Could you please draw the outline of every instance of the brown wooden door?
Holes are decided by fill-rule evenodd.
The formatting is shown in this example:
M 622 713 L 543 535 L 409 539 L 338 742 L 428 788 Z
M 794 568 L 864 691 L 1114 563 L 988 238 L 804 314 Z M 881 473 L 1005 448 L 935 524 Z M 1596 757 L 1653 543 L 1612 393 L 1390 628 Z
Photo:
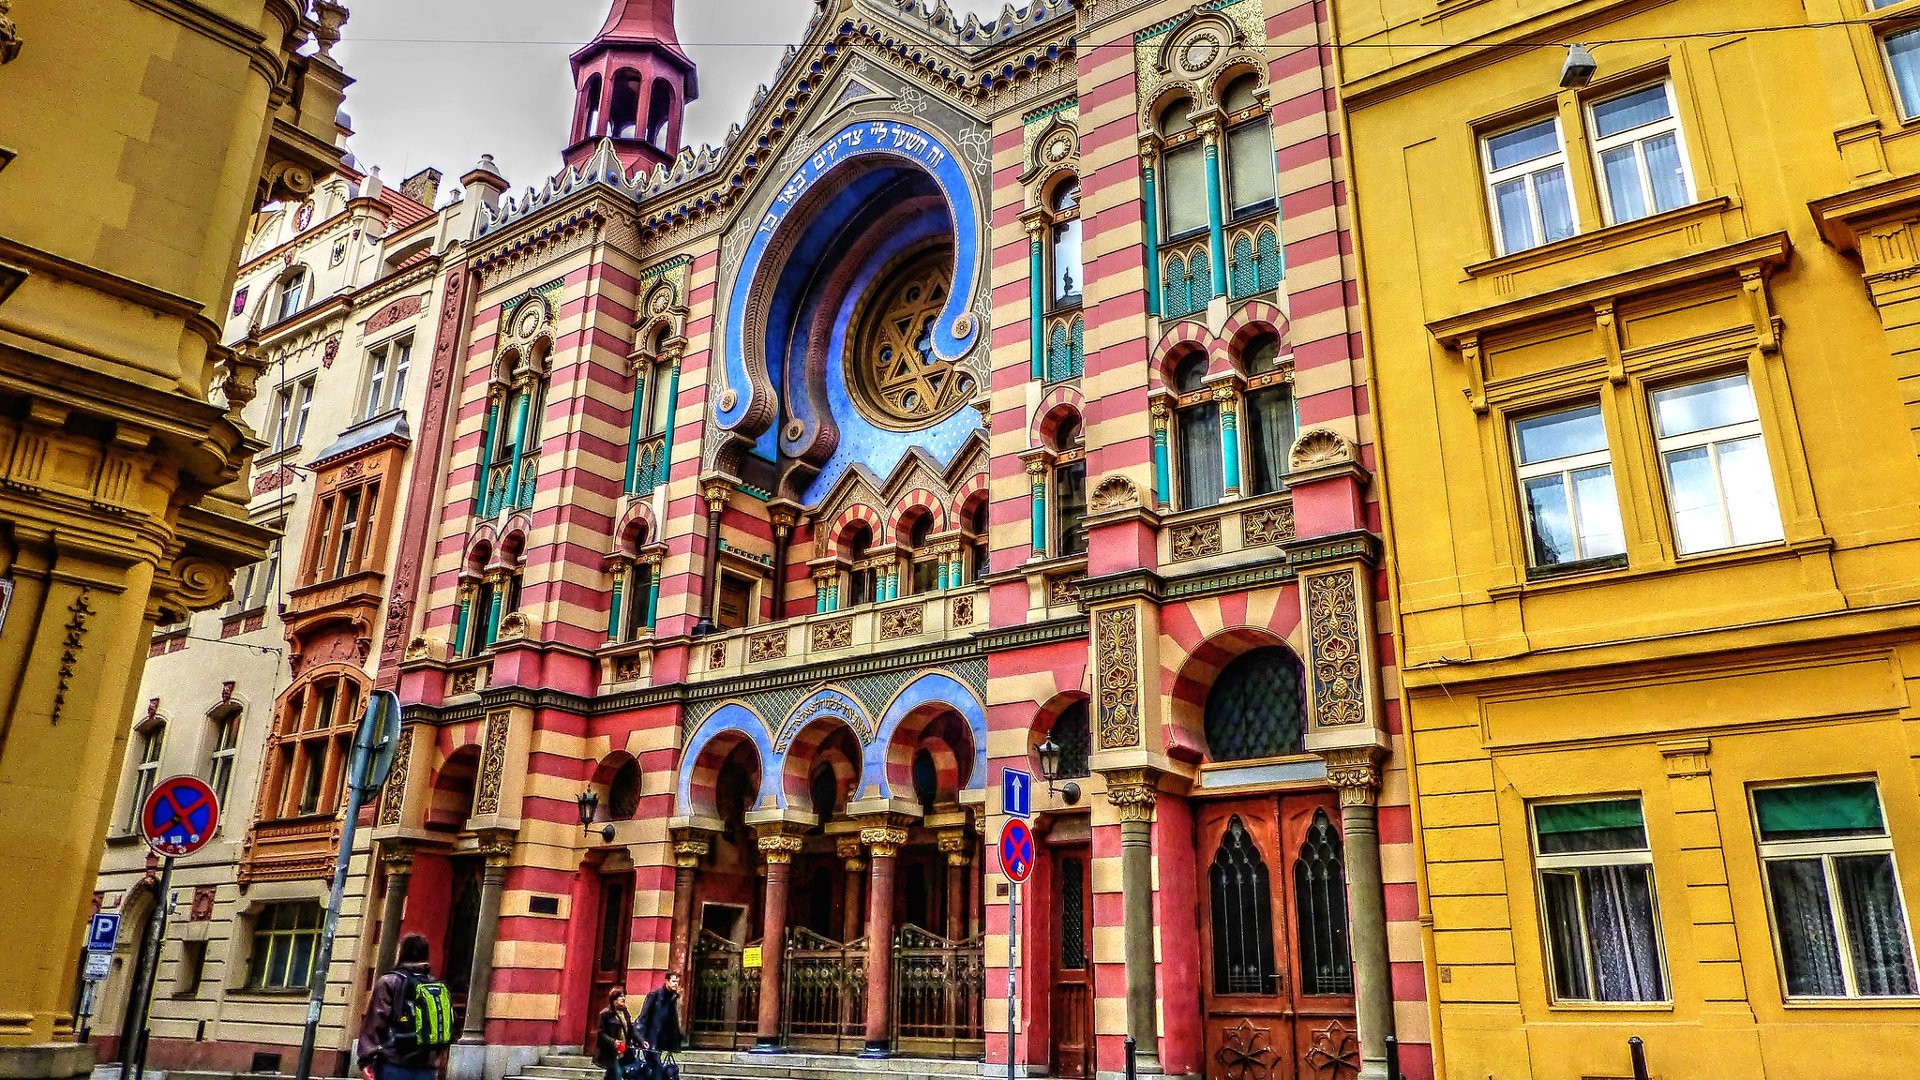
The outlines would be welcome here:
M 1066 1078 L 1091 1078 L 1094 1045 L 1091 947 L 1091 882 L 1089 848 L 1083 844 L 1051 849 L 1053 881 L 1051 916 L 1055 921 L 1053 936 L 1053 984 L 1051 994 L 1052 1047 L 1051 1075 Z
M 1207 1078 L 1211 1080 L 1352 1080 L 1358 1070 L 1346 904 L 1336 802 L 1330 794 L 1251 799 L 1204 805 L 1196 817 L 1196 856 L 1206 878 L 1201 913 Z
M 610 988 L 625 984 L 632 917 L 632 872 L 623 871 L 602 875 L 600 888 L 597 931 L 593 950 L 594 960 L 590 984 L 584 1045 L 591 1054 L 597 1047 L 598 1019 L 607 1002 Z M 633 1011 L 634 1004 L 629 1002 L 629 1012 Z

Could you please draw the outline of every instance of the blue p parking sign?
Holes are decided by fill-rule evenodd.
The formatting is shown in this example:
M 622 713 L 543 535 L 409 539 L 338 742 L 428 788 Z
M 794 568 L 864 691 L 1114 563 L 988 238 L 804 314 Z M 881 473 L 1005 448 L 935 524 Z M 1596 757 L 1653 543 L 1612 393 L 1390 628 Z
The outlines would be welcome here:
M 91 918 L 88 930 L 87 951 L 91 953 L 110 953 L 115 949 L 120 921 L 119 913 L 95 913 Z

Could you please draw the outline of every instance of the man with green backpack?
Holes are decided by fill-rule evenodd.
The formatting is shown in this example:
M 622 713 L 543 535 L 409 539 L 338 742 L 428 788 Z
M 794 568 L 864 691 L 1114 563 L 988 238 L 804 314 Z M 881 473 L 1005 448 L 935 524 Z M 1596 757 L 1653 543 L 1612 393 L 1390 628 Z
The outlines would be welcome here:
M 361 1027 L 356 1049 L 363 1080 L 435 1080 L 441 1057 L 454 1040 L 452 996 L 449 988 L 430 973 L 428 940 L 422 934 L 410 933 L 399 944 L 396 969 L 380 977 L 375 983 Z

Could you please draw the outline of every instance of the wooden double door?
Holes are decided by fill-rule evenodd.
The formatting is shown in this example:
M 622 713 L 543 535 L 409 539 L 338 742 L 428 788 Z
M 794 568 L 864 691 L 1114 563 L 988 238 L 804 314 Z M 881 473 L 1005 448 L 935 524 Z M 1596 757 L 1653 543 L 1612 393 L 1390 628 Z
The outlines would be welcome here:
M 1353 1080 L 1362 1064 L 1355 1017 L 1343 846 L 1336 798 L 1329 792 L 1202 803 L 1195 816 L 1196 861 L 1204 876 L 1200 908 L 1206 1075 L 1211 1080 Z

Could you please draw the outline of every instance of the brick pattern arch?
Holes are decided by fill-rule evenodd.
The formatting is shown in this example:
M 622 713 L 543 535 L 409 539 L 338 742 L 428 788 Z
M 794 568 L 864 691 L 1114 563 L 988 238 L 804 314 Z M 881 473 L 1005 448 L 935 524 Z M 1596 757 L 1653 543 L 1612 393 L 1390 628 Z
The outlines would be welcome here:
M 637 501 L 623 513 L 613 534 L 614 553 L 632 555 L 637 554 L 638 548 L 658 541 L 662 535 L 651 506 L 644 502 Z
M 1070 414 L 1076 417 L 1083 416 L 1084 397 L 1077 387 L 1063 385 L 1055 387 L 1042 398 L 1033 415 L 1033 422 L 1030 429 L 1030 445 L 1034 447 L 1051 447 L 1060 422 Z
M 1301 657 L 1305 655 L 1305 631 L 1297 598 L 1278 590 L 1266 593 L 1220 596 L 1164 609 L 1162 631 L 1164 638 L 1160 679 L 1170 689 L 1166 733 L 1170 755 L 1197 763 L 1205 759 L 1204 710 L 1207 695 L 1220 671 L 1235 658 L 1258 647 L 1285 646 Z
M 973 474 L 955 490 L 952 508 L 954 521 L 961 522 L 968 520 L 968 513 L 975 500 L 989 497 L 987 474 L 983 472 Z
M 1212 366 L 1231 364 L 1255 338 L 1269 333 L 1281 340 L 1283 353 L 1288 350 L 1290 324 L 1285 314 L 1274 304 L 1257 300 L 1246 303 L 1231 316 L 1210 348 Z
M 1174 370 L 1178 363 L 1196 352 L 1211 353 L 1214 337 L 1204 325 L 1187 319 L 1175 324 L 1165 332 L 1153 350 L 1151 369 L 1161 388 L 1172 389 Z
M 924 488 L 917 488 L 899 501 L 888 524 L 888 538 L 894 542 L 903 542 L 904 528 L 922 509 L 934 517 L 932 529 L 936 533 L 947 531 L 949 527 L 946 507 L 933 493 Z
M 754 800 L 748 809 L 769 809 L 769 799 L 775 806 L 782 805 L 778 785 L 768 785 L 768 764 L 775 760 L 767 734 L 767 727 L 757 713 L 738 703 L 729 703 L 710 716 L 687 741 L 676 791 L 677 812 L 683 816 L 718 820 L 717 783 L 721 767 L 743 743 L 752 745 L 758 776 Z
M 873 544 L 883 543 L 885 528 L 880 512 L 865 503 L 857 503 L 847 507 L 835 518 L 830 526 L 821 536 L 821 552 L 822 556 L 835 554 L 854 524 L 863 522 L 870 528 Z

